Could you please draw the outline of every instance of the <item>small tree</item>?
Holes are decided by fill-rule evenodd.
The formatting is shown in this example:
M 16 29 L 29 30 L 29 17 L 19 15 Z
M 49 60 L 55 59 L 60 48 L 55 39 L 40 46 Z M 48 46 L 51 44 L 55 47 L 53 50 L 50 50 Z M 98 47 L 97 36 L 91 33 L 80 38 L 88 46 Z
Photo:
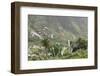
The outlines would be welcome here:
M 48 51 L 48 50 L 50 46 L 50 42 L 48 38 L 44 38 L 41 42 L 42 44 L 45 48 L 45 52 L 47 55 Z
M 49 39 L 46 38 L 41 41 L 43 46 L 46 48 L 48 48 L 50 46 L 50 42 Z

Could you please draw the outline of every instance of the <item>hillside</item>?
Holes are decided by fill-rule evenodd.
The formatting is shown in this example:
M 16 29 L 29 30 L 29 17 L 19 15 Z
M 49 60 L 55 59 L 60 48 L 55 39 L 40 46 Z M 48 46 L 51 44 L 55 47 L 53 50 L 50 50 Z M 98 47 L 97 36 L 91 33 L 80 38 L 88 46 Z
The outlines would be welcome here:
M 47 37 L 53 39 L 53 41 L 66 42 L 68 40 L 74 40 L 80 37 L 87 39 L 87 17 L 79 17 L 63 16 L 51 16 L 35 15 L 29 15 L 28 18 L 28 41 L 31 42 L 37 43 L 37 42 L 45 37 Z

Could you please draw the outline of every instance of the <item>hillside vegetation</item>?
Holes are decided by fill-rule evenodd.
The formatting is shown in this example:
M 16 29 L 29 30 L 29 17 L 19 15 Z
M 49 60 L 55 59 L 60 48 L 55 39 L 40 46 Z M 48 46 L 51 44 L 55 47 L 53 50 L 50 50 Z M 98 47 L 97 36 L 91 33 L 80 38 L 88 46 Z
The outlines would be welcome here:
M 42 60 L 59 59 L 71 59 L 86 58 L 88 57 L 87 44 L 88 40 L 87 39 L 87 17 L 78 17 L 62 16 L 50 16 L 34 15 L 29 15 L 28 18 L 28 60 Z

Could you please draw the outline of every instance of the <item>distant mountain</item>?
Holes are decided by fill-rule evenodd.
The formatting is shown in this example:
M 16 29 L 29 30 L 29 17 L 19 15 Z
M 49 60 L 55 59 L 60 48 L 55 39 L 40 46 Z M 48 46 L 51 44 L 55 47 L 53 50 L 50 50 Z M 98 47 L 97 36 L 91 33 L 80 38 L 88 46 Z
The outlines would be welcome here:
M 45 37 L 47 37 L 56 40 L 54 41 L 59 41 L 64 42 L 68 40 L 74 40 L 80 37 L 87 39 L 87 36 L 88 32 L 87 34 L 88 28 L 88 18 L 86 17 L 79 17 L 63 16 L 47 16 L 43 15 L 45 16 L 41 15 L 28 15 L 28 41 L 36 41 L 36 40 L 38 41 L 44 38 Z

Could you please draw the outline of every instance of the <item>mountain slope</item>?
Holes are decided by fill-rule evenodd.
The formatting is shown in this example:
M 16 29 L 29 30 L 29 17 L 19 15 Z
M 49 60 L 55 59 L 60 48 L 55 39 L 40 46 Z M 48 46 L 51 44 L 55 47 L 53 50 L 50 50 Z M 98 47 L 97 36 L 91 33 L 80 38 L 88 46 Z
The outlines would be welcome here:
M 40 40 L 46 37 L 50 38 L 56 41 L 65 42 L 68 40 L 74 40 L 80 37 L 87 39 L 87 28 L 88 30 L 87 25 L 87 17 L 79 17 L 63 16 L 51 16 L 35 15 L 29 15 L 28 18 L 28 41 L 33 42 L 31 41 L 35 42 Z

